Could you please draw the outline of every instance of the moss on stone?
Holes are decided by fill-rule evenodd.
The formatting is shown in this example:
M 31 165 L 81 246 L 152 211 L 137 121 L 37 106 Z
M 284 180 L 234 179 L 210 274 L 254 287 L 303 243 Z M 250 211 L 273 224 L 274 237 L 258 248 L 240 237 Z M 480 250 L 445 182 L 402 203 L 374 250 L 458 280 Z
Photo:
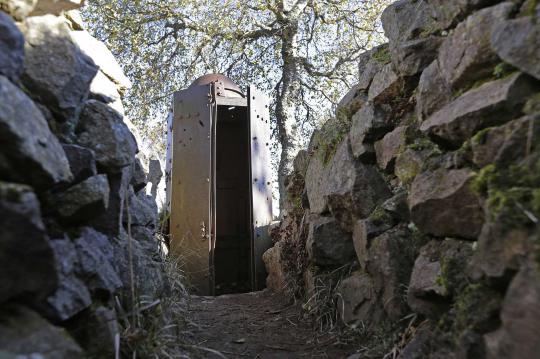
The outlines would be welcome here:
M 467 285 L 457 296 L 453 306 L 455 313 L 455 319 L 453 327 L 456 334 L 462 333 L 464 331 L 469 329 L 474 330 L 484 331 L 492 326 L 492 322 L 497 320 L 497 313 L 500 307 L 502 300 L 502 296 L 497 292 L 483 283 L 473 283 Z
M 377 51 L 372 55 L 372 59 L 384 65 L 390 63 L 391 61 L 391 56 L 390 51 L 388 47 L 383 47 Z
M 476 175 L 471 183 L 471 188 L 476 194 L 483 195 L 487 194 L 489 183 L 494 181 L 494 179 L 497 174 L 497 167 L 493 164 L 489 164 L 481 169 Z

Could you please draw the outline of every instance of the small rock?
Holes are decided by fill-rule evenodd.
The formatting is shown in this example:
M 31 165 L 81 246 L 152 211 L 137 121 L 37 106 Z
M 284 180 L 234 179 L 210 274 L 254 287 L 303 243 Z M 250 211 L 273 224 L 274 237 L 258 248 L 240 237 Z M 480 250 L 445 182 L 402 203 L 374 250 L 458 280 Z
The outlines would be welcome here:
M 470 187 L 475 174 L 470 170 L 466 169 L 450 170 L 440 169 L 438 170 L 425 172 L 417 176 L 414 181 L 409 196 L 409 206 L 411 213 L 411 219 L 422 232 L 440 237 L 456 237 L 475 240 L 480 233 L 484 219 L 484 214 L 479 199 Z
M 306 245 L 309 260 L 317 265 L 326 266 L 337 266 L 345 264 L 354 259 L 355 255 L 351 234 L 342 230 L 338 222 L 334 218 L 311 215 L 309 222 L 309 232 Z
M 146 187 L 148 180 L 147 181 L 147 176 L 139 158 L 136 158 L 132 165 L 132 177 L 130 183 L 136 193 L 137 193 Z
M 437 57 L 439 47 L 443 41 L 440 37 L 430 36 L 426 38 L 412 40 L 395 44 L 391 47 L 392 61 L 394 67 L 401 76 L 413 76 L 420 73 Z
M 506 294 L 500 316 L 502 323 L 500 329 L 485 336 L 486 346 L 486 358 L 492 359 L 515 358 L 535 358 L 540 351 L 540 343 L 537 339 L 536 333 L 536 329 L 540 327 L 540 271 L 537 264 L 524 265 L 511 282 Z
M 538 20 L 533 16 L 525 16 L 516 19 L 508 20 L 496 24 L 491 36 L 491 44 L 495 52 L 506 62 L 516 67 L 522 71 L 540 80 L 540 50 L 538 45 L 540 42 L 540 29 L 537 22 Z
M 61 322 L 73 317 L 75 315 L 92 304 L 91 295 L 84 283 L 76 276 L 78 269 L 78 259 L 77 252 L 74 245 L 70 239 L 56 239 L 51 241 L 51 246 L 54 252 L 56 263 L 56 269 L 59 274 L 59 284 L 57 290 L 42 303 L 39 305 L 48 318 L 57 322 Z
M 83 359 L 85 356 L 82 350 L 64 329 L 52 325 L 33 311 L 27 308 L 20 306 L 9 305 L 2 307 L 0 315 L 3 319 L 0 323 L 0 347 L 2 351 L 15 355 L 14 358 L 29 358 L 66 359 Z
M 90 85 L 89 99 L 93 99 L 109 104 L 115 102 L 121 98 L 117 88 L 117 85 L 113 82 L 100 70 L 93 79 Z
M 3 12 L 0 12 L 0 75 L 6 76 L 9 80 L 17 80 L 23 71 L 24 57 L 24 38 L 22 34 L 11 18 Z M 4 7 L 2 5 L 0 1 L 0 7 Z
M 93 176 L 97 174 L 95 155 L 93 151 L 87 148 L 76 145 L 70 144 L 63 144 L 62 146 L 63 148 L 69 163 L 70 169 L 74 177 L 73 182 L 77 183 L 89 177 Z
M 441 28 L 447 29 L 455 26 L 459 22 L 466 18 L 470 14 L 474 11 L 483 7 L 492 5 L 492 4 L 498 2 L 491 0 L 459 0 L 455 1 L 439 0 L 425 0 L 430 5 L 432 17 L 439 23 Z
M 389 44 L 382 44 L 362 54 L 359 59 L 359 80 L 357 86 L 359 90 L 367 91 L 371 85 L 372 81 L 376 74 L 382 70 L 383 66 L 390 62 Z
M 424 133 L 428 134 L 435 140 L 446 146 L 457 148 L 466 140 L 471 137 L 478 131 L 487 127 L 500 124 L 519 115 L 527 98 L 538 90 L 538 86 L 529 76 L 517 73 L 506 78 L 490 82 L 467 92 L 432 115 L 422 123 L 420 130 Z
M 426 160 L 429 156 L 429 150 L 424 150 L 416 151 L 412 149 L 408 148 L 396 158 L 394 173 L 402 183 L 407 185 L 411 183 L 414 179 L 421 171 L 424 164 Z
M 420 120 L 423 121 L 437 110 L 451 101 L 452 97 L 452 90 L 448 84 L 441 75 L 439 68 L 438 61 L 433 61 L 422 73 L 419 82 L 418 89 L 416 93 L 417 110 L 417 114 Z
M 138 226 L 147 227 L 152 229 L 156 228 L 158 215 L 157 206 L 153 198 L 142 191 L 138 192 L 136 196 L 131 188 L 129 194 L 129 219 L 132 226 Z M 128 221 L 128 213 L 124 212 L 123 219 L 124 225 L 127 225 Z
M 50 15 L 35 17 L 31 17 L 26 20 L 23 26 L 23 31 L 26 41 L 24 71 L 22 78 L 23 83 L 35 100 L 47 105 L 59 123 L 55 126 L 62 127 L 54 133 L 60 133 L 69 138 L 76 124 L 78 115 L 85 99 L 91 82 L 97 72 L 97 68 L 91 59 L 82 53 L 78 47 L 71 40 L 69 27 L 63 18 Z
M 20 21 L 24 20 L 28 15 L 34 8 L 38 0 L 0 0 L 0 10 L 4 11 L 15 19 L 15 20 Z
M 86 31 L 76 31 L 70 33 L 74 43 L 81 49 L 84 54 L 91 58 L 104 74 L 119 86 L 120 91 L 125 91 L 131 87 L 131 82 L 124 74 L 122 69 L 113 55 L 103 42 L 100 41 L 95 38 Z
M 23 295 L 30 295 L 37 299 L 45 298 L 56 289 L 58 281 L 53 251 L 45 232 L 45 228 L 42 222 L 39 203 L 31 188 L 23 185 L 0 182 L 0 284 L 0 304 L 11 298 Z
M 83 6 L 85 0 L 37 0 L 37 5 L 29 16 L 39 16 L 48 14 L 59 15 L 64 11 L 72 10 L 77 9 Z
M 379 141 L 374 144 L 378 167 L 384 170 L 393 170 L 395 160 L 406 148 L 408 126 L 399 126 L 391 132 L 386 135 Z
M 423 37 L 440 30 L 440 26 L 430 15 L 431 9 L 426 0 L 399 0 L 388 6 L 383 12 L 381 16 L 381 21 L 386 37 L 390 39 L 391 44 Z
M 283 267 L 282 250 L 283 242 L 279 241 L 280 242 L 275 243 L 273 247 L 269 248 L 263 255 L 263 259 L 265 266 L 268 275 L 266 279 L 266 287 L 277 293 L 282 293 L 286 290 L 288 283 L 288 278 L 284 266 Z
M 28 183 L 40 190 L 51 186 L 55 184 L 69 182 L 72 178 L 67 158 L 58 140 L 51 132 L 41 113 L 30 99 L 20 89 L 16 87 L 4 77 L 0 75 L 0 140 L 6 161 L 0 161 L 1 178 L 18 182 Z
M 497 56 L 491 48 L 490 39 L 490 35 L 495 27 L 500 23 L 509 17 L 515 5 L 511 2 L 505 2 L 495 6 L 483 9 L 474 13 L 456 27 L 452 34 L 443 42 L 440 48 L 438 60 L 442 76 L 453 89 L 458 89 L 473 83 L 478 80 L 492 75 L 493 68 L 499 60 Z
M 118 173 L 122 168 L 130 165 L 134 162 L 135 155 L 138 151 L 137 144 L 133 135 L 124 122 L 119 114 L 107 106 L 107 105 L 95 100 L 90 100 L 85 103 L 76 132 L 78 136 L 77 140 L 80 145 L 90 148 L 95 151 L 98 168 L 110 173 Z
M 401 92 L 404 87 L 403 79 L 396 74 L 393 69 L 393 65 L 389 63 L 383 67 L 381 71 L 377 73 L 374 77 L 368 92 L 368 100 L 379 104 L 387 102 L 390 100 L 400 96 Z
M 86 221 L 93 218 L 107 209 L 109 197 L 109 186 L 106 174 L 100 174 L 89 178 L 73 186 L 62 192 L 52 194 L 48 197 L 47 202 L 52 208 L 62 222 L 67 223 L 78 223 L 82 221 Z
M 336 291 L 339 294 L 337 307 L 341 318 L 346 325 L 364 325 L 368 327 L 373 327 L 382 317 L 382 309 L 377 299 L 377 295 L 371 279 L 367 273 L 359 272 L 355 272 L 350 277 L 343 279 Z
M 106 236 L 90 228 L 86 227 L 82 229 L 79 237 L 74 241 L 78 256 L 80 265 L 80 271 L 79 276 L 86 284 L 92 293 L 96 294 L 103 295 L 107 298 L 121 288 L 123 284 L 109 259 L 113 252 L 113 247 Z M 106 248 L 106 251 L 102 250 Z
M 341 99 L 336 108 L 336 116 L 339 117 L 341 116 L 346 119 L 350 119 L 367 101 L 367 95 L 365 89 L 361 89 L 359 85 L 354 85 L 345 96 Z
M 383 109 L 379 106 L 372 103 L 368 103 L 359 110 L 353 117 L 349 136 L 352 150 L 355 157 L 359 157 L 370 151 L 370 148 L 368 144 L 376 141 L 382 138 L 385 134 L 393 129 L 395 120 Z

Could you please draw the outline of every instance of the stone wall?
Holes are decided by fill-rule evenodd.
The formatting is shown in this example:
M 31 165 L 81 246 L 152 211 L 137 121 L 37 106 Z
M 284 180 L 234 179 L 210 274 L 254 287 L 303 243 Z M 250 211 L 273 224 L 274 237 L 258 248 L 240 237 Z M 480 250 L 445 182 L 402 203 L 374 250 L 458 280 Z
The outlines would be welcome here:
M 120 317 L 126 317 L 142 299 L 151 303 L 167 294 L 169 288 L 154 231 L 157 225 L 157 208 L 154 199 L 145 193 L 147 179 L 137 155 L 137 143 L 124 118 L 121 95 L 131 85 L 107 47 L 88 33 L 75 9 L 82 1 L 0 0 L 0 150 L 0 357 L 5 358 L 114 358 L 115 339 L 126 326 L 119 328 Z
M 273 290 L 303 297 L 307 311 L 317 311 L 324 307 L 316 300 L 330 300 L 341 320 L 351 328 L 364 328 L 369 336 L 398 334 L 390 343 L 405 358 L 534 358 L 540 351 L 540 228 L 540 63 L 540 5 L 535 1 L 479 1 L 399 0 L 387 8 L 382 15 L 382 23 L 389 42 L 363 54 L 359 60 L 360 80 L 340 102 L 335 117 L 314 133 L 308 149 L 300 152 L 287 182 L 288 190 L 284 218 L 272 232 L 276 244 L 264 256 L 269 274 L 267 283 Z

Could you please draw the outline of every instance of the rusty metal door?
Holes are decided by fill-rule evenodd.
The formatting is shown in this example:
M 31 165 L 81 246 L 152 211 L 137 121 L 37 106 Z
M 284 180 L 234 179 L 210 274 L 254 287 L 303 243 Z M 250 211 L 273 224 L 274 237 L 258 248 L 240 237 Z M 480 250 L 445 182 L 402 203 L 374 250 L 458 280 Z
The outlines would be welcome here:
M 265 281 L 267 273 L 262 258 L 263 254 L 272 244 L 268 231 L 268 227 L 272 220 L 272 196 L 270 178 L 271 164 L 270 149 L 270 130 L 269 103 L 268 99 L 263 93 L 251 85 L 248 90 L 248 101 L 250 125 L 251 177 L 252 225 L 252 286 L 254 290 L 261 289 L 265 286 Z
M 174 93 L 173 148 L 171 203 L 171 253 L 181 260 L 189 284 L 193 286 L 195 292 L 199 294 L 211 294 L 213 286 L 212 251 L 213 242 L 212 233 L 211 189 L 212 183 L 212 125 L 215 108 L 212 98 L 211 85 L 194 86 L 194 87 Z

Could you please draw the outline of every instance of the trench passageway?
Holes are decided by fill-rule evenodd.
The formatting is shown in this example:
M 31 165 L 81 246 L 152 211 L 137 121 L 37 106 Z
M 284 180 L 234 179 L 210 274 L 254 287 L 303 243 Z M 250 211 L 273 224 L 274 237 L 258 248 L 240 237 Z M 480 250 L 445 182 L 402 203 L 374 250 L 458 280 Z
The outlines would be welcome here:
M 351 345 L 340 344 L 334 335 L 317 333 L 309 323 L 303 318 L 299 307 L 292 304 L 282 296 L 264 290 L 260 292 L 226 295 L 216 297 L 192 296 L 189 313 L 193 345 L 218 351 L 227 358 L 345 358 L 355 350 Z M 209 351 L 199 350 L 197 354 L 199 358 L 219 358 L 220 356 Z

